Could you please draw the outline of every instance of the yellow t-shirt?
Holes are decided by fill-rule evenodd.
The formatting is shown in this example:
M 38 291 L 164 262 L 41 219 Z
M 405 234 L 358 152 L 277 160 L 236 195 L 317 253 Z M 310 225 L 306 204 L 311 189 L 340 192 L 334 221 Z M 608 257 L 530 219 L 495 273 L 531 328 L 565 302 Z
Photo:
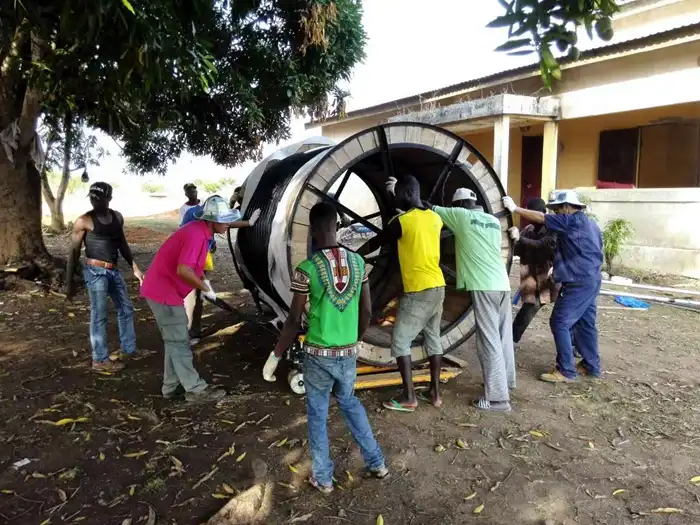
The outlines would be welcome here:
M 441 218 L 431 210 L 413 209 L 391 220 L 398 220 L 401 227 L 401 236 L 398 242 L 398 254 L 404 292 L 417 292 L 428 289 L 445 286 L 444 277 L 439 265 L 440 257 L 440 234 L 443 224 Z

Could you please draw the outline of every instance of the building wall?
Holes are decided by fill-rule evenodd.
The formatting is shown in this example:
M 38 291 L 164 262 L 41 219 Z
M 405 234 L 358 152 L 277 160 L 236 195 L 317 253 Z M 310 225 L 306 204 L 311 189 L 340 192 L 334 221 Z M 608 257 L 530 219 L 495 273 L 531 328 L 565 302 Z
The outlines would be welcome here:
M 618 262 L 624 266 L 662 273 L 688 276 L 694 278 L 700 278 L 700 235 L 697 230 L 697 225 L 700 220 L 700 188 L 684 188 L 678 189 L 593 190 L 580 188 L 579 193 L 591 199 L 592 210 L 598 218 L 601 229 L 610 219 L 623 218 L 631 222 L 635 231 L 633 239 L 623 248 L 621 258 Z

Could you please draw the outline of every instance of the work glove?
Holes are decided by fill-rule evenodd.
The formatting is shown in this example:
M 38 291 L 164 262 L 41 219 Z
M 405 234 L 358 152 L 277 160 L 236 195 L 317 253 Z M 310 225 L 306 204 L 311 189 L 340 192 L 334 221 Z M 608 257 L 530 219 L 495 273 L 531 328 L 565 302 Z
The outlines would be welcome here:
M 517 227 L 512 227 L 508 229 L 508 231 L 509 237 L 514 241 L 516 242 L 520 239 L 520 235 L 519 230 Z
M 270 354 L 264 366 L 263 371 L 263 377 L 266 381 L 271 382 L 275 382 L 276 378 L 274 374 L 280 360 L 273 351 Z
M 387 192 L 391 194 L 391 195 L 395 195 L 395 188 L 397 183 L 397 179 L 394 177 L 389 177 L 385 184 Z
M 516 210 L 517 206 L 511 197 L 507 196 L 506 196 L 502 199 L 504 207 L 508 210 L 508 211 L 512 213 Z
M 260 209 L 257 209 L 252 212 L 250 216 L 247 220 L 249 225 L 251 227 L 256 223 L 259 218 L 261 213 Z
M 208 290 L 206 291 L 202 291 L 203 296 L 209 300 L 213 302 L 216 301 L 217 297 L 216 293 L 213 289 L 209 280 L 205 279 L 203 281 L 208 288 Z

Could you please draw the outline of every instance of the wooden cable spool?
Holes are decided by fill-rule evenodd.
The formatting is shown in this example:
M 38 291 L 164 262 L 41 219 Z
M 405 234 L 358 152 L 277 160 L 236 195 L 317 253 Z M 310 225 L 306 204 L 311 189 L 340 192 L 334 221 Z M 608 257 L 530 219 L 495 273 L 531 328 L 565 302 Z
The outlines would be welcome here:
M 413 175 L 420 181 L 422 197 L 434 204 L 449 206 L 456 188 L 468 187 L 477 194 L 479 205 L 500 219 L 502 234 L 501 250 L 508 271 L 512 261 L 512 247 L 507 232 L 513 221 L 501 203 L 505 193 L 496 173 L 483 156 L 466 140 L 444 129 L 421 123 L 402 122 L 381 125 L 362 131 L 334 146 L 312 141 L 290 148 L 288 155 L 277 155 L 273 162 L 266 158 L 263 170 L 258 170 L 254 188 L 246 182 L 243 210 L 261 208 L 261 217 L 254 227 L 239 231 L 235 255 L 242 278 L 255 284 L 263 300 L 284 320 L 292 298 L 290 287 L 292 270 L 310 255 L 309 210 L 324 199 L 334 205 L 346 222 L 339 232 L 339 241 L 354 250 L 384 228 L 396 213 L 384 185 L 389 176 Z M 372 323 L 359 347 L 358 359 L 374 366 L 394 363 L 390 350 L 393 310 L 402 287 L 394 243 L 390 243 L 368 257 L 374 316 Z M 442 323 L 441 337 L 444 354 L 452 351 L 474 334 L 475 325 L 469 293 L 455 291 L 456 275 L 454 237 L 444 231 L 441 243 L 441 266 L 447 282 Z M 419 363 L 427 359 L 420 335 L 412 347 L 413 362 Z

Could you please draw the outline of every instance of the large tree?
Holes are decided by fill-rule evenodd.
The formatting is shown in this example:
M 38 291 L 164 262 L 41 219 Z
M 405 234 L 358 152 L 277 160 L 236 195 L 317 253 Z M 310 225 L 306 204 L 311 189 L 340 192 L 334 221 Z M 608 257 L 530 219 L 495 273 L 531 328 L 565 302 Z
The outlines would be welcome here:
M 566 55 L 575 60 L 579 55 L 577 30 L 582 26 L 591 40 L 595 34 L 604 41 L 610 41 L 614 35 L 611 18 L 619 9 L 618 0 L 497 0 L 506 12 L 489 23 L 489 27 L 509 27 L 508 41 L 498 47 L 496 51 L 505 51 L 512 55 L 521 55 L 536 54 L 539 58 L 541 78 L 546 87 L 551 89 L 553 81 L 561 80 L 562 74 L 557 55 Z
M 365 40 L 359 0 L 189 0 L 19 0 L 3 2 L 0 8 L 0 246 L 0 267 L 20 268 L 26 277 L 53 268 L 41 234 L 41 181 L 42 157 L 36 131 L 41 114 L 73 115 L 76 120 L 104 131 L 124 144 L 123 151 L 132 168 L 142 172 L 162 170 L 183 151 L 212 156 L 218 163 L 230 165 L 259 156 L 262 144 L 288 137 L 291 112 L 309 111 L 314 117 L 327 111 L 329 94 L 343 94 L 336 86 L 339 81 L 348 79 L 353 66 L 362 59 Z

